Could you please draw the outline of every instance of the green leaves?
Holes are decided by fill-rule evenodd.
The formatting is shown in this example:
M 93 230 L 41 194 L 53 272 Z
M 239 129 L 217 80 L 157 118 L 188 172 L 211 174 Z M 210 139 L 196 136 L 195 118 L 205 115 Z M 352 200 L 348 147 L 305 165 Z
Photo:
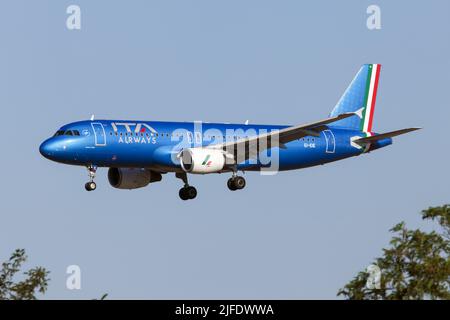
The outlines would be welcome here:
M 422 218 L 425 219 L 437 220 L 439 224 L 442 228 L 444 231 L 444 235 L 449 241 L 450 237 L 450 205 L 443 205 L 445 206 L 437 207 L 431 207 L 427 209 L 422 211 Z
M 2 267 L 0 271 L 0 300 L 36 300 L 36 293 L 40 293 L 42 294 L 46 292 L 48 285 L 49 278 L 48 277 L 49 273 L 45 268 L 37 267 L 31 269 L 23 273 L 25 279 L 17 282 L 15 279 L 27 257 L 24 249 L 17 249 L 11 256 L 7 262 L 2 263 Z
M 437 221 L 443 230 L 442 235 L 434 231 L 427 233 L 420 230 L 409 230 L 404 222 L 397 224 L 390 230 L 394 235 L 390 242 L 390 247 L 383 249 L 383 256 L 376 259 L 375 264 L 381 269 L 381 278 L 380 289 L 368 289 L 366 284 L 369 275 L 365 272 L 361 272 L 343 288 L 339 290 L 338 295 L 342 295 L 349 299 L 450 299 L 450 223 L 450 205 L 445 205 L 441 207 L 432 207 L 422 212 L 423 219 L 429 219 Z

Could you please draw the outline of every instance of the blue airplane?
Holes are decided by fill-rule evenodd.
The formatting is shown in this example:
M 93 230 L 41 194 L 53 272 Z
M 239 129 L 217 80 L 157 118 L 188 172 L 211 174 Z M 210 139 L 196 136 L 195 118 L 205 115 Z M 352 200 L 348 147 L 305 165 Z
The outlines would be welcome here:
M 421 128 L 410 128 L 379 134 L 371 132 L 381 65 L 377 64 L 367 64 L 362 66 L 327 119 L 297 126 L 236 124 L 189 122 L 169 122 L 114 120 L 95 120 L 75 122 L 63 126 L 50 138 L 44 141 L 40 147 L 40 152 L 45 158 L 64 164 L 84 166 L 88 169 L 89 181 L 85 185 L 86 190 L 91 191 L 97 189 L 94 180 L 98 167 L 108 167 L 108 180 L 113 187 L 121 189 L 137 189 L 162 180 L 162 175 L 172 172 L 185 183 L 178 193 L 182 200 L 194 199 L 197 195 L 197 190 L 188 184 L 188 174 L 232 173 L 226 185 L 233 191 L 243 189 L 246 184 L 245 178 L 236 174 L 240 171 L 258 171 L 270 173 L 285 170 L 299 169 L 323 164 L 363 154 L 390 145 L 394 136 L 400 135 Z

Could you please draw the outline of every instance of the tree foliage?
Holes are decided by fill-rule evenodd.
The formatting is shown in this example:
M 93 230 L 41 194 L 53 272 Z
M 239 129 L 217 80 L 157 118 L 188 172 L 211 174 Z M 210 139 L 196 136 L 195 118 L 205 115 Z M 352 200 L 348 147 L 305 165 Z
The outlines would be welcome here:
M 0 300 L 35 300 L 37 292 L 38 293 L 44 294 L 47 289 L 49 279 L 48 277 L 49 273 L 44 267 L 35 267 L 27 271 L 23 272 L 24 279 L 20 281 L 17 281 L 17 276 L 20 272 L 23 264 L 27 259 L 24 249 L 18 249 L 11 255 L 10 259 L 2 264 L 0 272 Z
M 367 286 L 369 274 L 363 271 L 358 273 L 356 277 L 337 293 L 349 299 L 386 299 L 390 300 L 409 299 L 450 299 L 450 204 L 439 207 L 431 207 L 422 211 L 422 219 L 438 221 L 441 231 L 424 232 L 418 229 L 409 231 L 404 222 L 399 223 L 390 230 L 394 235 L 390 243 L 390 247 L 383 250 L 383 256 L 375 259 L 374 265 L 378 266 L 381 272 L 379 287 Z

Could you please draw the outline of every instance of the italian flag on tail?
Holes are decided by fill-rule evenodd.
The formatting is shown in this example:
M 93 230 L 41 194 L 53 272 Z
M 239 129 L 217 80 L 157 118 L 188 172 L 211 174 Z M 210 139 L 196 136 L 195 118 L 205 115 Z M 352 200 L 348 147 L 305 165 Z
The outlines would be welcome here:
M 368 134 L 368 136 L 371 136 L 374 112 L 376 101 L 377 91 L 379 80 L 381 65 L 379 64 L 369 64 L 368 69 L 367 78 L 365 92 L 365 104 L 362 109 L 361 119 L 360 130 Z
M 330 117 L 336 117 L 345 113 L 353 113 L 355 116 L 348 117 L 329 124 L 330 127 L 339 128 L 355 131 L 355 136 L 351 140 L 351 144 L 357 148 L 361 148 L 364 152 L 369 151 L 371 144 L 384 139 L 391 139 L 392 137 L 407 133 L 420 128 L 408 128 L 375 135 L 372 132 L 373 120 L 381 68 L 381 64 L 364 64 L 360 69 L 347 88 L 330 114 Z M 390 144 L 392 140 L 386 140 L 382 143 Z M 365 137 L 360 138 L 360 134 Z
M 331 117 L 339 116 L 344 113 L 355 113 L 358 117 L 351 117 L 340 120 L 332 124 L 333 127 L 339 127 L 371 134 L 377 93 L 381 67 L 381 64 L 363 64 L 347 88 L 330 114 Z

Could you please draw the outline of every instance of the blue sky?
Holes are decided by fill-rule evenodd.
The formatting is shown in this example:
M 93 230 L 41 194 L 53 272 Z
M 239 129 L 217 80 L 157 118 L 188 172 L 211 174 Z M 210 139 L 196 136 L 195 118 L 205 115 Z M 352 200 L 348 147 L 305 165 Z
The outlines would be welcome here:
M 0 260 L 5 260 L 16 247 L 27 248 L 31 266 L 42 265 L 52 271 L 47 298 L 81 299 L 98 297 L 107 292 L 110 298 L 335 298 L 336 292 L 359 271 L 368 266 L 390 239 L 389 228 L 403 219 L 411 227 L 425 227 L 419 216 L 420 209 L 448 202 L 448 122 L 450 110 L 446 96 L 450 78 L 450 3 L 446 1 L 309 1 L 3 1 L 0 19 L 2 46 L 0 53 L 0 92 L 2 155 L 0 159 L 2 174 L 0 212 Z M 40 157 L 38 145 L 65 123 L 96 117 L 153 120 L 236 122 L 299 124 L 326 118 L 362 63 L 383 64 L 373 130 L 381 132 L 418 125 L 425 129 L 396 139 L 393 145 L 375 153 L 319 167 L 267 176 L 247 173 L 247 189 L 232 194 L 226 187 L 227 175 L 194 176 L 190 179 L 200 192 L 196 201 L 182 202 L 177 195 L 182 182 L 167 174 L 162 182 L 133 192 L 116 190 L 107 185 L 106 169 L 99 170 L 96 191 L 88 194 L 83 188 L 88 176 L 84 168 L 59 165 Z M 66 29 L 66 9 L 71 3 L 81 6 L 82 28 L 78 32 Z M 66 290 L 66 268 L 75 263 L 82 270 L 82 290 Z M 368 31 L 366 9 L 371 3 L 381 6 L 382 30 Z

